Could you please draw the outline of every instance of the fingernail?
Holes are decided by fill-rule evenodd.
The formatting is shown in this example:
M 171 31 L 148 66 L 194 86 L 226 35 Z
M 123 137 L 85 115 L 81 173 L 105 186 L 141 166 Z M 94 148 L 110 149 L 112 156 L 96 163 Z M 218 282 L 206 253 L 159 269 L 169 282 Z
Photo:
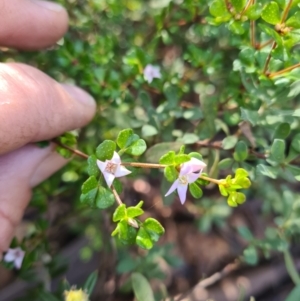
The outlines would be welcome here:
M 73 98 L 86 105 L 95 107 L 96 104 L 94 99 L 93 98 L 93 97 L 83 90 L 77 87 L 72 85 L 62 84 L 63 87 L 68 93 Z
M 64 8 L 60 5 L 56 3 L 48 1 L 38 0 L 31 0 L 31 1 L 40 6 L 46 9 L 56 12 L 60 12 L 64 10 Z

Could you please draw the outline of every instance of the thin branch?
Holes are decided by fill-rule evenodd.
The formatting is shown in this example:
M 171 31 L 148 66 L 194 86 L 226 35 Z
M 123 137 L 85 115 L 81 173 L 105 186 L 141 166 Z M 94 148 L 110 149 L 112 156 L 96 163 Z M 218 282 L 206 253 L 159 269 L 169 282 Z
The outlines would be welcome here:
M 256 48 L 255 33 L 255 22 L 256 21 L 252 20 L 250 22 L 250 36 L 251 44 L 253 48 Z
M 53 139 L 52 142 L 53 142 L 59 146 L 68 150 L 74 154 L 85 159 L 88 159 L 89 157 L 88 155 L 76 149 L 74 149 L 66 145 L 61 143 L 61 142 L 56 139 Z
M 146 163 L 140 162 L 122 162 L 121 165 L 126 166 L 138 167 L 147 168 L 164 168 L 168 166 L 169 165 L 159 164 Z
M 293 0 L 289 0 L 289 2 L 287 6 L 286 6 L 284 11 L 283 14 L 282 18 L 281 19 L 281 24 L 284 23 L 288 15 L 290 9 L 293 2 Z
M 261 44 L 258 44 L 256 47 L 257 50 L 260 50 L 265 47 L 271 44 L 273 41 L 272 39 L 269 40 Z
M 241 16 L 244 14 L 253 3 L 252 4 L 253 0 L 249 0 L 244 8 L 241 13 Z
M 271 48 L 270 52 L 266 60 L 266 62 L 263 70 L 263 74 L 267 74 L 266 73 L 268 69 L 269 63 L 271 59 L 272 50 L 275 49 L 276 45 L 277 47 L 277 43 L 274 41 Z
M 300 63 L 294 65 L 279 71 L 275 72 L 269 74 L 269 78 L 273 78 L 274 77 L 290 71 L 296 68 L 300 67 Z
M 209 182 L 214 183 L 218 185 L 221 183 L 221 180 L 214 179 L 203 175 L 200 175 L 199 178 L 204 180 L 211 181 Z
M 111 190 L 118 204 L 121 205 L 124 203 L 122 202 L 120 197 L 113 185 L 111 185 Z

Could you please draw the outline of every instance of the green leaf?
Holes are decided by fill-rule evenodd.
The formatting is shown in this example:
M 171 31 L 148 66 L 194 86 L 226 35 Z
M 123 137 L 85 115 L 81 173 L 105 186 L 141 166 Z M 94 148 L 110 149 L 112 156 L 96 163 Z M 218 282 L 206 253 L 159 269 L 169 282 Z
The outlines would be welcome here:
M 260 4 L 254 4 L 249 7 L 245 13 L 245 17 L 246 16 L 251 20 L 256 20 L 261 16 L 262 8 Z
M 175 167 L 173 166 L 169 166 L 165 167 L 164 171 L 164 175 L 167 180 L 167 181 L 172 182 L 173 182 L 177 179 L 178 175 L 178 172 L 177 172 Z
M 242 108 L 241 109 L 241 119 L 249 122 L 254 126 L 258 123 L 259 119 L 259 114 L 255 111 L 250 110 Z
M 235 198 L 236 192 L 231 192 L 233 193 L 230 193 L 228 197 L 227 202 L 230 207 L 237 207 L 236 196 Z
M 39 291 L 37 295 L 38 300 L 41 301 L 60 301 L 60 299 L 55 296 L 51 293 L 46 291 Z
M 202 197 L 203 193 L 202 189 L 195 183 L 190 183 L 189 186 L 189 190 L 191 194 L 194 198 L 198 199 Z
M 127 216 L 130 218 L 134 218 L 139 216 L 143 214 L 144 212 L 141 208 L 137 207 L 131 207 L 127 208 Z
M 105 140 L 97 147 L 96 152 L 96 157 L 101 161 L 103 161 L 108 160 L 112 158 L 115 150 L 116 148 L 116 144 L 114 141 L 110 140 Z
M 148 281 L 142 274 L 138 273 L 133 273 L 131 276 L 131 278 L 132 286 L 135 297 L 137 301 L 155 301 L 153 292 L 150 285 Z
M 276 179 L 278 174 L 279 170 L 277 167 L 267 166 L 268 165 L 259 164 L 256 169 L 257 173 L 267 176 L 273 179 Z
M 228 15 L 231 16 L 227 9 L 225 2 L 226 1 L 220 0 L 216 0 L 212 2 L 209 8 L 210 13 L 215 17 L 228 16 Z
M 155 145 L 149 148 L 146 153 L 146 158 L 149 163 L 157 163 L 163 155 L 164 155 L 171 149 L 174 151 L 178 151 L 182 145 L 182 143 L 180 142 L 164 142 Z
M 232 7 L 233 6 L 236 10 L 237 12 L 241 12 L 245 6 L 246 4 L 246 0 L 231 0 Z
M 164 155 L 160 158 L 159 163 L 165 165 L 171 165 L 175 163 L 175 153 L 174 151 L 170 151 Z
M 222 145 L 223 149 L 227 150 L 228 149 L 232 149 L 236 144 L 238 140 L 238 138 L 236 136 L 232 135 L 231 136 L 227 136 L 224 140 L 223 138 Z
M 134 244 L 137 236 L 137 232 L 135 228 L 128 225 L 128 222 L 125 220 L 121 220 L 118 224 L 118 225 L 115 231 L 114 230 L 112 234 L 113 236 L 117 234 L 118 234 L 118 238 L 122 241 L 122 243 L 131 245 Z
M 243 178 L 248 176 L 248 172 L 244 169 L 243 168 L 239 168 L 235 171 L 235 175 L 238 179 L 239 177 Z
M 234 159 L 239 162 L 241 162 L 247 159 L 248 155 L 248 148 L 247 144 L 243 141 L 239 141 L 236 145 L 234 154 L 233 155 Z
M 147 124 L 143 125 L 143 126 L 141 130 L 141 133 L 142 137 L 151 137 L 157 134 L 158 132 L 158 131 L 154 126 Z
M 273 138 L 274 139 L 285 139 L 289 136 L 291 128 L 289 123 L 282 123 L 280 124 L 279 124 L 275 131 Z
M 153 243 L 150 235 L 143 226 L 138 231 L 136 238 L 136 244 L 142 248 L 150 250 L 153 246 Z
M 131 146 L 127 149 L 126 149 L 125 153 L 135 156 L 139 156 L 145 152 L 147 148 L 146 143 L 143 139 L 140 139 L 131 144 Z
M 235 34 L 240 35 L 242 35 L 245 31 L 244 26 L 243 28 L 243 23 L 240 21 L 234 21 L 229 24 L 229 30 Z
M 293 138 L 291 145 L 293 149 L 299 153 L 300 153 L 300 133 L 296 134 Z
M 244 194 L 240 192 L 236 192 L 235 196 L 235 200 L 237 204 L 242 204 L 246 201 L 246 197 L 245 194 Z
M 299 301 L 300 291 L 300 286 L 295 286 L 286 298 L 285 301 Z
M 95 200 L 97 195 L 98 189 L 99 188 L 95 188 L 91 190 L 84 194 L 81 194 L 80 198 L 80 202 L 84 204 L 88 205 L 92 207 L 95 207 Z
M 296 28 L 294 29 L 299 29 L 300 27 L 300 11 L 298 11 L 285 22 L 286 26 Z
M 286 170 L 292 174 L 298 182 L 299 180 L 300 182 L 300 168 L 296 166 L 290 165 L 286 165 L 285 167 L 285 171 Z
M 87 161 L 88 165 L 88 166 L 87 170 L 89 175 L 92 176 L 98 177 L 100 173 L 99 166 L 98 168 L 96 161 L 97 163 L 97 159 L 95 155 L 91 155 L 91 157 L 90 155 Z
M 279 33 L 277 32 L 272 28 L 271 28 L 268 26 L 264 24 L 259 24 L 259 28 L 265 33 L 274 39 L 278 45 L 282 46 L 282 39 Z M 274 52 L 279 47 L 275 48 L 275 50 L 273 50 L 273 54 Z
M 279 7 L 277 3 L 273 1 L 272 1 L 269 3 L 263 8 L 261 16 L 263 20 L 270 24 L 275 25 L 279 23 L 280 23 L 280 16 Z
M 177 155 L 175 156 L 175 160 L 174 160 L 176 165 L 177 165 L 187 162 L 191 160 L 190 156 L 189 156 L 185 154 L 179 154 L 181 155 Z
M 196 158 L 197 159 L 201 161 L 203 161 L 203 158 L 201 154 L 197 152 L 191 152 L 187 155 L 190 157 Z
M 110 189 L 105 188 L 101 186 L 101 187 L 98 188 L 98 191 L 96 200 L 96 204 L 97 208 L 101 209 L 105 209 L 112 206 L 115 202 L 115 199 L 113 194 Z
M 97 282 L 98 278 L 98 271 L 94 271 L 94 272 L 90 274 L 90 275 L 84 284 L 82 288 L 88 295 L 91 295 Z
M 285 159 L 285 141 L 281 139 L 275 139 L 271 147 L 270 155 L 268 159 L 269 162 L 269 160 L 271 161 L 279 164 L 283 162 Z
M 147 218 L 144 223 L 143 225 L 148 231 L 152 231 L 156 233 L 160 236 L 164 234 L 165 230 L 163 227 L 156 219 L 152 218 Z
M 116 142 L 120 149 L 124 149 L 129 147 L 131 144 L 139 139 L 139 136 L 134 134 L 133 130 L 129 128 L 127 129 L 125 129 L 119 132 Z
M 258 262 L 258 256 L 256 248 L 253 246 L 249 246 L 243 251 L 243 255 L 246 262 L 247 263 L 250 265 L 256 265 Z
M 245 226 L 241 226 L 237 228 L 237 229 L 239 233 L 242 237 L 243 238 L 248 241 L 252 241 L 254 239 L 253 235 L 249 229 L 249 228 Z
M 116 209 L 113 215 L 113 221 L 116 222 L 120 220 L 125 218 L 126 216 L 126 205 L 124 204 L 120 205 L 119 205 Z
M 228 158 L 221 160 L 218 164 L 219 169 L 224 170 L 228 169 L 232 166 L 233 162 L 234 162 L 232 158 Z
M 89 192 L 91 190 L 92 190 L 98 186 L 98 182 L 96 178 L 93 176 L 92 176 L 88 178 L 83 184 L 81 188 L 82 193 L 85 194 Z
M 220 192 L 222 196 L 228 196 L 228 194 L 227 189 L 223 186 L 225 185 L 220 185 L 222 184 L 218 185 L 219 189 Z

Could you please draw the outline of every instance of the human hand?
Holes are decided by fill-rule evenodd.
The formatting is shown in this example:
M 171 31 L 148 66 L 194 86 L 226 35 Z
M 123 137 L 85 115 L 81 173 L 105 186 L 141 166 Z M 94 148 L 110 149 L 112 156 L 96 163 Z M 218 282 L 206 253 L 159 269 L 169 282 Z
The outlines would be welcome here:
M 8 249 L 16 228 L 31 197 L 31 188 L 41 182 L 68 162 L 53 151 L 53 145 L 46 148 L 38 148 L 33 142 L 50 139 L 59 135 L 66 131 L 82 127 L 92 119 L 96 108 L 94 100 L 84 91 L 76 87 L 59 84 L 42 72 L 32 67 L 22 64 L 12 63 L 4 64 L 0 63 L 0 70 L 0 255 Z M 68 23 L 68 17 L 66 11 L 57 4 L 40 0 L 0 0 L 0 45 L 24 49 L 40 49 L 51 45 L 61 38 L 67 29 Z

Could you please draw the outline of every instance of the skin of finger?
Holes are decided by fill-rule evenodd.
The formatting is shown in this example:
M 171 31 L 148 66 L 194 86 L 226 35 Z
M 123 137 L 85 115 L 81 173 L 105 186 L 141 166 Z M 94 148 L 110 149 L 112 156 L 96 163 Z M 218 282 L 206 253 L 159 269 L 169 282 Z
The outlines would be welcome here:
M 41 49 L 52 45 L 64 35 L 68 27 L 68 15 L 65 9 L 62 8 L 59 10 L 48 9 L 42 5 L 37 4 L 37 1 L 27 0 L 0 0 L 0 45 L 3 46 L 13 47 L 21 49 Z
M 86 93 L 78 88 L 72 87 L 65 88 L 42 72 L 32 67 L 22 64 L 13 63 L 11 64 L 0 64 L 0 142 L 0 154 L 19 148 L 31 142 L 46 140 L 53 138 L 67 131 L 79 128 L 85 125 L 93 118 L 96 109 L 96 105 L 93 99 Z
M 27 145 L 13 152 L 0 156 L 0 189 L 1 193 L 0 204 L 0 253 L 4 251 L 8 248 L 12 238 L 13 238 L 15 229 L 22 218 L 25 209 L 31 197 L 31 187 L 38 184 L 68 162 L 55 153 L 54 144 L 46 148 L 40 148 L 33 144 L 30 145 Z

